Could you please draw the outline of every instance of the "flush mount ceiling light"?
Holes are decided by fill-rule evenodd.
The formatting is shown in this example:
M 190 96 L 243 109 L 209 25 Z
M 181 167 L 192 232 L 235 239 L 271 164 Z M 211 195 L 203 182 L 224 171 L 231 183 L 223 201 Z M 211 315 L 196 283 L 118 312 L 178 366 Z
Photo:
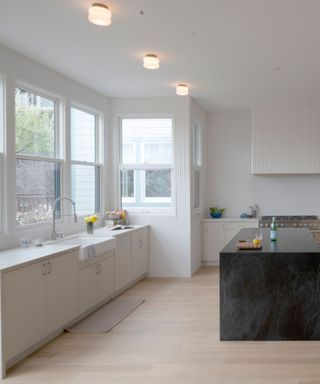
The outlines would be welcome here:
M 180 96 L 184 96 L 188 95 L 189 91 L 188 86 L 187 84 L 178 84 L 176 87 L 176 94 Z
M 144 68 L 149 69 L 157 69 L 160 67 L 159 62 L 159 58 L 154 54 L 147 54 L 144 56 L 143 63 Z
M 111 24 L 111 19 L 112 15 L 110 10 L 109 9 L 105 4 L 99 3 L 93 3 L 88 12 L 88 20 L 92 23 L 101 26 L 107 26 Z

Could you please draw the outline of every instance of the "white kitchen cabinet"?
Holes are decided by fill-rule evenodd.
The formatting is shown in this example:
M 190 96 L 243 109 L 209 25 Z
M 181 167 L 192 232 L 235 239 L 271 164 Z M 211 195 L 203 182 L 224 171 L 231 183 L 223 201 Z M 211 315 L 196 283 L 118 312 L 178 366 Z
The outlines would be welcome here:
M 127 286 L 131 281 L 131 233 L 124 233 L 116 238 L 115 257 L 115 291 L 118 291 Z
M 97 276 L 98 272 L 98 264 L 92 264 L 78 271 L 78 286 L 79 298 L 78 305 L 79 313 L 83 313 L 93 306 L 97 304 L 100 300 L 98 280 Z
M 135 280 L 147 273 L 149 269 L 149 265 L 148 234 L 147 230 L 143 230 L 133 233 L 132 240 L 132 280 Z
M 63 326 L 74 318 L 76 317 L 77 309 L 77 272 L 78 252 L 73 252 L 50 259 L 47 263 L 48 289 L 48 333 L 53 332 Z
M 238 219 L 233 220 L 231 219 L 222 219 L 212 220 L 208 219 L 203 221 L 202 226 L 202 234 L 203 248 L 202 261 L 204 265 L 217 265 L 219 262 L 219 256 L 220 252 L 224 247 L 241 229 L 246 228 L 258 228 L 258 220 L 250 219 L 252 220 Z
M 6 359 L 9 360 L 19 353 L 42 339 L 47 335 L 57 330 L 75 317 L 76 313 L 77 294 L 76 283 L 76 267 L 78 252 L 70 252 L 57 257 L 53 257 L 43 262 L 33 264 L 5 273 L 4 277 L 5 335 L 5 341 Z
M 79 313 L 83 313 L 109 297 L 114 293 L 114 268 L 113 261 L 114 251 L 107 253 L 98 260 L 91 264 L 79 269 L 78 274 L 78 293 L 79 291 L 78 309 Z
M 8 361 L 22 351 L 39 341 L 47 335 L 47 286 L 46 263 L 36 263 L 4 274 L 4 304 L 3 308 L 4 314 L 4 339 L 5 359 Z
M 218 222 L 212 222 L 208 223 L 203 223 L 202 227 L 203 241 L 203 245 L 202 249 L 203 249 L 202 261 L 205 263 L 215 262 L 218 263 L 219 259 L 219 251 L 223 248 L 224 244 L 224 233 L 223 226 Z
M 114 259 L 113 254 L 112 256 L 102 260 L 98 263 L 98 290 L 100 298 L 100 302 L 111 296 L 114 292 Z

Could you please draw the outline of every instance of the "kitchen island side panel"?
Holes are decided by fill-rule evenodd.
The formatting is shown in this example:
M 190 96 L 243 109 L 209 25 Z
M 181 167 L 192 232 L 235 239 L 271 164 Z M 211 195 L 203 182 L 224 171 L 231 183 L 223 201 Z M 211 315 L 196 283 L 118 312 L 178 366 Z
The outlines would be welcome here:
M 264 239 L 265 249 L 260 252 L 256 251 L 237 251 L 235 246 L 237 239 L 241 238 L 241 234 L 231 241 L 225 249 L 230 249 L 234 248 L 234 252 L 221 252 L 220 257 L 220 340 L 320 340 L 320 253 L 314 252 L 288 252 L 270 251 L 269 245 L 270 239 Z M 281 231 L 282 241 L 282 250 L 284 247 L 285 237 L 291 238 L 294 231 L 305 231 L 292 228 L 289 232 L 285 230 Z M 297 238 L 306 236 L 308 240 L 311 234 L 299 232 Z M 313 248 L 312 243 L 309 250 Z

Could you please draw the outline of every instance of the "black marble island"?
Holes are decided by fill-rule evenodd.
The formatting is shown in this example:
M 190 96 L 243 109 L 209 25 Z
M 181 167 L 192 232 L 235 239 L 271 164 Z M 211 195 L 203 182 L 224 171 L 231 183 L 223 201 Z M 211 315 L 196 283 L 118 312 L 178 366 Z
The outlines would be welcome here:
M 320 340 L 320 250 L 308 229 L 286 228 L 278 230 L 278 242 L 270 242 L 270 231 L 266 229 L 243 229 L 227 245 L 220 253 L 220 340 Z M 258 231 L 263 233 L 262 250 L 237 250 L 236 246 L 237 240 L 252 240 Z

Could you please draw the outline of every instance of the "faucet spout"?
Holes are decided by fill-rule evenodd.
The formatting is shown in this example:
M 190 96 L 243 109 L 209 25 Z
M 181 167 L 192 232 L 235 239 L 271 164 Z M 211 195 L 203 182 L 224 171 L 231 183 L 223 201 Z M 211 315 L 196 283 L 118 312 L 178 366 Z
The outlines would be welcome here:
M 57 236 L 56 231 L 56 209 L 57 203 L 63 200 L 67 200 L 68 201 L 72 204 L 74 212 L 74 221 L 76 224 L 77 220 L 76 207 L 75 202 L 71 199 L 67 197 L 59 197 L 54 201 L 52 215 L 52 239 L 55 240 L 56 240 Z

